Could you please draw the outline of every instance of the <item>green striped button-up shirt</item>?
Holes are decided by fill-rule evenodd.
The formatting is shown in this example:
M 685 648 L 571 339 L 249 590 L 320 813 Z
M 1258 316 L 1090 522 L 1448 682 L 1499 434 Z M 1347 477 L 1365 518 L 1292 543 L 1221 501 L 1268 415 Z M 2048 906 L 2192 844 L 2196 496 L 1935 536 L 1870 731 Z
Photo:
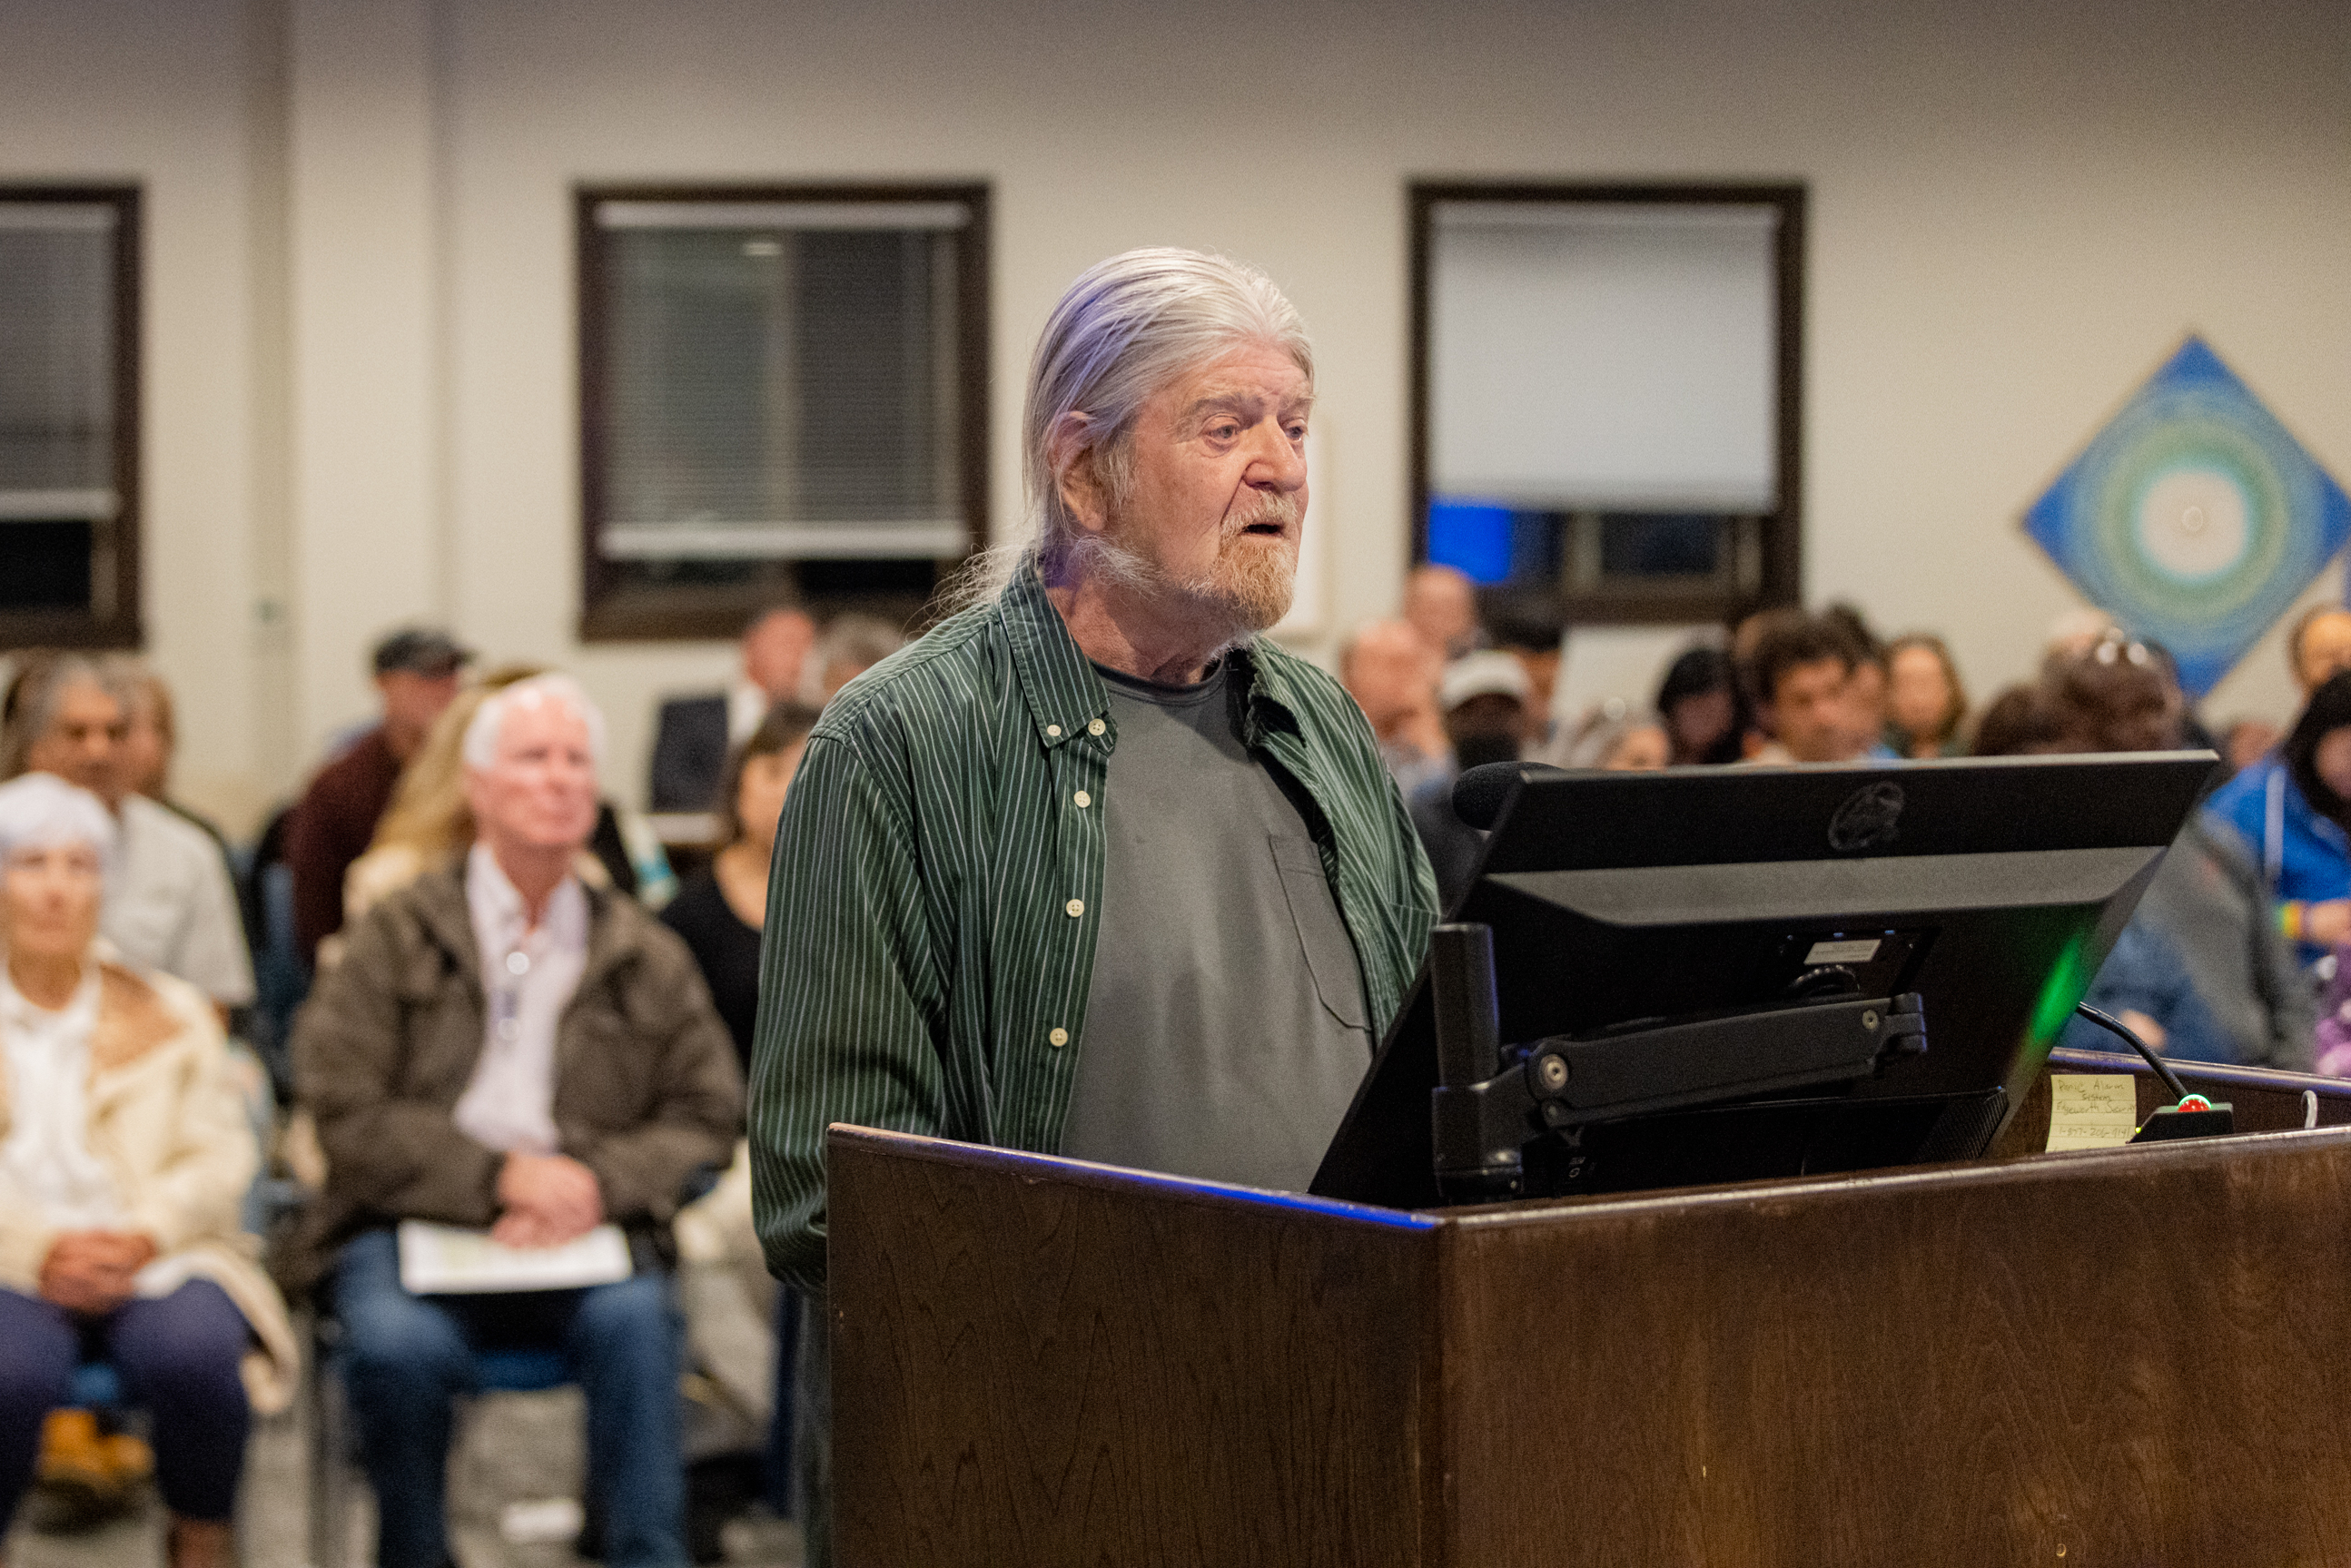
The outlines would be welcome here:
M 825 1252 L 824 1129 L 835 1121 L 1049 1153 L 1058 1150 L 1081 1045 L 1105 873 L 1104 801 L 1117 735 L 1104 685 L 1026 563 L 998 601 L 961 612 L 842 689 L 815 727 L 782 812 L 770 879 L 751 1085 L 750 1132 L 757 1223 L 771 1269 L 805 1289 L 821 1290 Z M 1326 673 L 1265 641 L 1233 654 L 1248 694 L 1241 738 L 1260 763 L 1293 779 L 1357 956 L 1375 1034 L 1384 1032 L 1420 963 L 1437 912 L 1427 860 L 1359 709 Z

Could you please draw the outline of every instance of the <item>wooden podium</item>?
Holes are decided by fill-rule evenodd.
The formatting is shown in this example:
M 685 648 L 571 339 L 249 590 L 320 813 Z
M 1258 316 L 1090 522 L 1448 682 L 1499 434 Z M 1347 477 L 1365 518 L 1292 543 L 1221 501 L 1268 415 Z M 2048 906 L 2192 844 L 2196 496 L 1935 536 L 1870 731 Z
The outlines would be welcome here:
M 1318 1564 L 1499 1568 L 1524 1564 L 2096 1565 L 2351 1563 L 2351 1124 L 2343 1082 L 2181 1067 L 2250 1126 L 2301 1128 L 2317 1093 L 2317 1129 L 1649 1195 L 1409 1214 L 842 1127 L 830 1137 L 836 1553 L 851 1568 Z M 2125 1071 L 2124 1060 L 2082 1055 L 2058 1070 Z M 2031 1102 L 2010 1135 L 2037 1139 Z

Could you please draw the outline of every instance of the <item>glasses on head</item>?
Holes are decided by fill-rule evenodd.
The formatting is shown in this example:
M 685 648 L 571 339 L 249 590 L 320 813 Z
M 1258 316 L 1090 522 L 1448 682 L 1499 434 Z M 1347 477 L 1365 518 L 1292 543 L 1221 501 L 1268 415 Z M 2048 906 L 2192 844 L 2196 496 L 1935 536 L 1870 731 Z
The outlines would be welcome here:
M 2122 663 L 2140 667 L 2149 667 L 2155 664 L 2155 657 L 2144 643 L 2128 638 L 2119 631 L 2109 630 L 2083 657 L 2103 665 L 2112 665 Z

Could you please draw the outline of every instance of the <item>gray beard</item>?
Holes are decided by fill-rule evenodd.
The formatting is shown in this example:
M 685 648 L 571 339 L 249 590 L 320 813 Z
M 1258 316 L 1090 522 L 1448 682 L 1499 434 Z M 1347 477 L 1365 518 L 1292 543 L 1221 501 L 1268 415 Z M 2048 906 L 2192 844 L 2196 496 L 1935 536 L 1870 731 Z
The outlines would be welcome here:
M 1071 552 L 1069 564 L 1080 574 L 1092 576 L 1139 599 L 1174 609 L 1216 638 L 1210 656 L 1248 643 L 1287 613 L 1295 591 L 1295 559 L 1291 559 L 1277 593 L 1253 595 L 1223 577 L 1221 561 L 1197 575 L 1177 576 L 1107 532 L 1084 537 Z

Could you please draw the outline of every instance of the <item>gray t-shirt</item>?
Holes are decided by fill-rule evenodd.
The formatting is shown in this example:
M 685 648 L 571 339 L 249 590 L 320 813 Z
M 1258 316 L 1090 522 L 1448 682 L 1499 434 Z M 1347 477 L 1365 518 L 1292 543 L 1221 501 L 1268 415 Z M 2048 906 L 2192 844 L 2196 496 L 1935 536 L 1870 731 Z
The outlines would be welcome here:
M 1359 963 L 1306 822 L 1273 775 L 1242 746 L 1227 661 L 1201 685 L 1171 688 L 1102 669 L 1118 730 L 1105 788 L 1107 852 L 1102 920 L 1061 1154 L 1109 1164 L 1288 1190 L 1307 1186 L 1369 1063 L 1372 1045 Z

